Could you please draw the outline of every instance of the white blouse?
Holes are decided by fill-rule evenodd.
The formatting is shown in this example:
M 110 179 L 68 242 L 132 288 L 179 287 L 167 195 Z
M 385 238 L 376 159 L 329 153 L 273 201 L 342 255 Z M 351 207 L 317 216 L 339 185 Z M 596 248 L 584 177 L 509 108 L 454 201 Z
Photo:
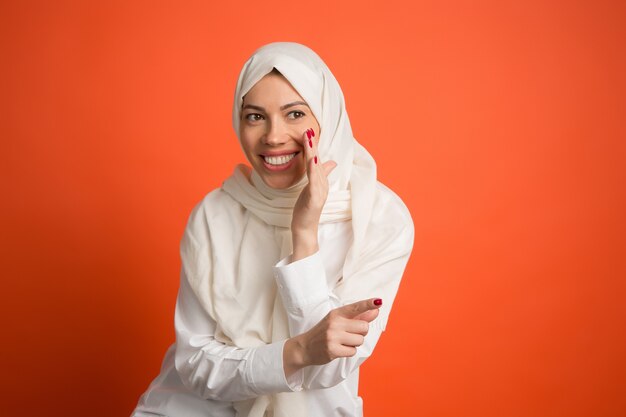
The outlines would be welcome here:
M 176 343 L 171 346 L 165 356 L 160 373 L 142 396 L 132 416 L 137 417 L 159 416 L 180 417 L 236 417 L 232 402 L 273 393 L 308 390 L 308 410 L 311 417 L 359 417 L 363 415 L 361 399 L 358 395 L 359 366 L 370 356 L 382 332 L 379 326 L 372 326 L 354 357 L 336 359 L 325 365 L 307 367 L 286 378 L 283 369 L 283 350 L 284 340 L 253 348 L 240 348 L 223 344 L 214 339 L 216 323 L 206 312 L 186 279 L 181 279 L 175 314 Z M 273 267 L 276 283 L 288 316 L 289 329 L 292 336 L 306 332 L 316 324 L 332 309 L 344 304 L 333 292 L 334 285 L 342 275 L 343 264 L 352 239 L 352 225 L 348 222 L 319 224 L 319 252 L 293 263 L 288 256 Z M 412 232 L 405 240 L 392 243 L 408 249 L 406 256 L 388 262 L 381 271 L 394 280 L 400 280 L 412 247 Z M 390 309 L 392 300 L 383 300 L 383 309 Z

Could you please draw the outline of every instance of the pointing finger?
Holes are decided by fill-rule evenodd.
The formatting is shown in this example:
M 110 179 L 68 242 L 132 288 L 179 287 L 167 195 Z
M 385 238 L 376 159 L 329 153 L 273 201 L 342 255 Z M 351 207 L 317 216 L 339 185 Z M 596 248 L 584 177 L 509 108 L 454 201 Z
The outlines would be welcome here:
M 375 309 L 373 310 L 369 310 L 356 316 L 354 319 L 359 320 L 365 321 L 369 323 L 371 322 L 378 317 L 380 311 L 379 309 Z
M 378 298 L 373 298 L 371 299 L 363 300 L 350 304 L 341 307 L 337 309 L 338 313 L 344 317 L 349 318 L 354 318 L 368 311 L 378 309 L 382 306 L 382 299 Z

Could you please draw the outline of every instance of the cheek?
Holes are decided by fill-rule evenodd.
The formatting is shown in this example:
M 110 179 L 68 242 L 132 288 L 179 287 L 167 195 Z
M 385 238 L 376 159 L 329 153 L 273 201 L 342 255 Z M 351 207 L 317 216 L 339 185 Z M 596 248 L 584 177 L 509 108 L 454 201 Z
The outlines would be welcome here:
M 241 129 L 239 137 L 240 137 L 240 141 L 244 150 L 245 153 L 253 152 L 253 151 L 255 144 L 253 137 L 247 129 Z
M 242 138 L 241 142 L 244 153 L 246 157 L 246 158 L 250 160 L 250 162 L 253 162 L 254 156 L 256 154 L 253 147 Z

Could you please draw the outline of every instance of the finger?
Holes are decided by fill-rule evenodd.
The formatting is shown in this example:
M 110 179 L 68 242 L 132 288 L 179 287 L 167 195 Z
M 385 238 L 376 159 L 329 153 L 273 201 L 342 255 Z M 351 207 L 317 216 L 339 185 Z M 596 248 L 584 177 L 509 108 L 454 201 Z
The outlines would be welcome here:
M 304 132 L 303 132 L 301 145 L 302 144 L 304 151 L 305 164 L 307 168 L 307 174 L 310 180 L 311 176 L 311 169 L 313 161 L 314 156 L 314 149 L 313 151 L 314 144 L 312 140 L 312 134 L 311 136 L 312 129 L 308 129 Z
M 349 318 L 354 318 L 363 313 L 370 310 L 378 309 L 382 304 L 382 300 L 378 298 L 373 298 L 371 299 L 363 300 L 350 304 L 340 307 L 336 309 L 338 313 L 344 317 Z
M 345 327 L 345 331 L 350 333 L 357 334 L 364 336 L 368 334 L 369 328 L 369 322 L 365 320 L 358 320 L 348 319 Z M 379 311 L 377 310 L 371 310 L 374 311 Z M 366 314 L 367 313 L 361 313 Z
M 357 351 L 356 347 L 340 345 L 335 347 L 333 351 L 333 356 L 338 357 L 351 357 L 355 355 Z
M 305 148 L 309 183 L 312 187 L 317 188 L 327 180 L 323 170 L 321 161 L 318 154 L 317 142 L 315 139 L 315 134 L 314 129 L 310 128 L 305 131 L 306 138 L 305 141 Z
M 360 335 L 361 334 L 344 333 L 341 338 L 340 337 L 339 343 L 344 346 L 356 347 L 361 346 L 364 342 L 364 336 Z
M 309 132 L 308 133 L 308 138 L 307 143 L 312 153 L 312 157 L 314 165 L 321 165 L 321 161 L 319 159 L 317 144 L 318 140 L 315 139 L 316 135 L 316 134 L 313 128 L 309 128 L 305 133 Z
M 317 146 L 319 139 L 316 134 L 314 129 L 313 128 L 309 128 L 310 132 L 311 142 L 312 146 L 311 147 L 314 153 L 314 156 L 317 156 L 318 151 Z M 320 163 L 319 159 L 318 161 L 317 159 L 316 163 Z
M 378 309 L 373 309 L 375 310 L 370 310 L 360 314 L 353 319 L 364 321 L 368 323 L 372 322 L 374 320 L 378 317 L 380 310 Z

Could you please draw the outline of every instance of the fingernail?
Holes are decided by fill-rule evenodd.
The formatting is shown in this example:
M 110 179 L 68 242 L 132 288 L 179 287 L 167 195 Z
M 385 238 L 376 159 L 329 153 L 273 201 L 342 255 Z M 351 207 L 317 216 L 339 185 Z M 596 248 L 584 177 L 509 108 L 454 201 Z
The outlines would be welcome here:
M 313 144 L 310 138 L 309 139 L 309 145 L 312 149 L 313 145 Z
M 306 131 L 307 138 L 310 140 L 311 136 L 310 130 L 308 128 Z
M 314 156 L 314 161 L 316 165 L 318 161 L 318 160 L 317 156 Z
M 315 133 L 313 129 L 311 127 L 310 131 L 311 129 L 311 133 L 312 137 L 315 137 Z
M 378 298 L 373 301 L 374 305 L 379 306 L 383 305 L 382 304 L 382 299 Z

